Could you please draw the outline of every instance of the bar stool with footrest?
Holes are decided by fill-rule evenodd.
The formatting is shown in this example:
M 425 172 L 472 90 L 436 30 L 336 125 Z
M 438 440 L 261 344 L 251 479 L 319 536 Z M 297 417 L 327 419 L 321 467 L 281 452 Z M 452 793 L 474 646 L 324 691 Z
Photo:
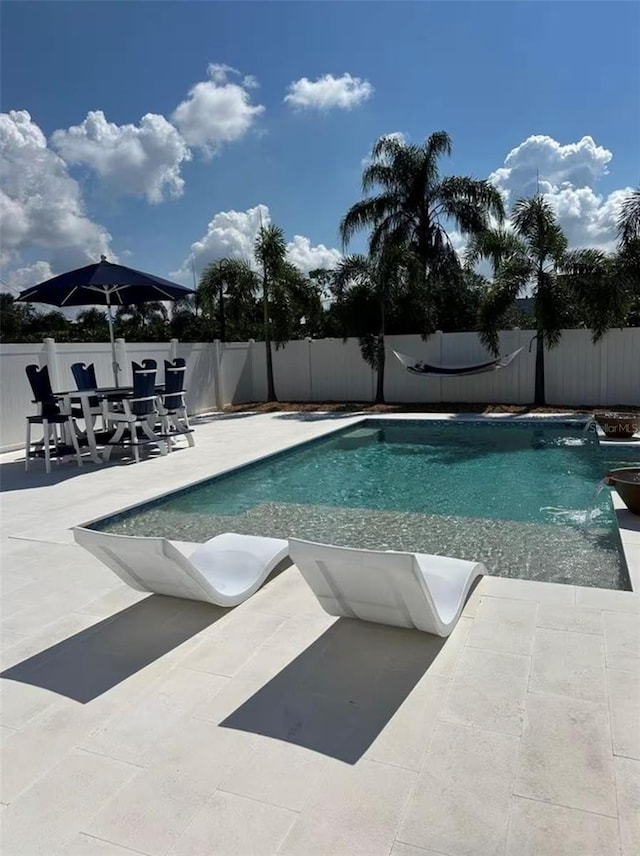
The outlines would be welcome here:
M 144 371 L 133 371 L 133 394 L 121 398 L 122 410 L 114 410 L 111 401 L 105 401 L 103 405 L 103 417 L 105 421 L 116 425 L 116 431 L 110 440 L 105 444 L 104 459 L 109 460 L 113 446 L 131 445 L 135 461 L 139 462 L 139 446 L 155 443 L 163 456 L 167 453 L 168 446 L 165 437 L 154 432 L 154 426 L 159 418 L 155 388 L 156 370 L 152 369 Z
M 164 392 L 159 395 L 159 410 L 163 433 L 167 438 L 171 450 L 171 440 L 184 435 L 190 448 L 195 445 L 193 430 L 190 425 L 184 396 L 186 393 L 184 380 L 186 372 L 186 365 L 184 359 L 178 357 L 174 362 L 164 361 L 165 371 L 165 377 Z
M 32 457 L 40 456 L 41 450 L 44 455 L 46 472 L 51 473 L 51 451 L 53 446 L 58 463 L 64 455 L 74 453 L 79 467 L 83 466 L 72 414 L 64 411 L 59 401 L 53 394 L 47 365 L 41 369 L 38 365 L 33 364 L 26 367 L 26 373 L 34 395 L 34 402 L 39 406 L 39 414 L 26 417 L 27 421 L 25 452 L 25 471 L 29 470 L 29 462 Z M 38 449 L 39 443 L 31 444 L 31 428 L 32 424 L 41 424 L 43 432 L 42 450 Z

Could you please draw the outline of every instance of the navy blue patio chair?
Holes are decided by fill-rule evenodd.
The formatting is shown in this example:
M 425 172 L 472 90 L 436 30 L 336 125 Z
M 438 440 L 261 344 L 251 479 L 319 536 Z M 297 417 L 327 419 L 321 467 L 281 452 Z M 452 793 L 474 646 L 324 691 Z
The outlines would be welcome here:
M 154 427 L 159 418 L 157 394 L 155 393 L 156 369 L 133 371 L 133 390 L 131 396 L 124 396 L 119 402 L 122 406 L 122 410 L 115 410 L 111 401 L 104 401 L 103 416 L 106 422 L 117 426 L 114 435 L 107 441 L 104 456 L 105 460 L 109 460 L 113 446 L 132 446 L 135 462 L 140 461 L 139 450 L 141 445 L 156 444 L 163 456 L 168 452 L 168 445 L 165 438 L 154 431 Z
M 178 358 L 172 362 L 164 360 L 165 375 L 164 392 L 159 395 L 159 410 L 163 433 L 167 437 L 170 450 L 172 440 L 184 435 L 190 448 L 195 445 L 193 430 L 190 425 L 185 400 L 186 391 L 185 386 L 186 364 L 183 358 Z
M 145 359 L 139 364 L 132 360 L 132 370 L 134 374 L 141 371 L 157 370 L 157 364 L 156 360 L 152 359 Z
M 33 403 L 38 404 L 38 414 L 26 417 L 25 471 L 28 471 L 30 458 L 38 456 L 42 450 L 44 454 L 46 472 L 50 473 L 51 452 L 53 447 L 58 463 L 65 454 L 74 453 L 79 467 L 83 465 L 75 426 L 71 412 L 65 409 L 53 392 L 47 365 L 41 368 L 35 364 L 26 366 L 26 373 L 34 396 Z M 42 425 L 43 437 L 41 443 L 35 441 L 32 451 L 31 428 L 33 424 Z

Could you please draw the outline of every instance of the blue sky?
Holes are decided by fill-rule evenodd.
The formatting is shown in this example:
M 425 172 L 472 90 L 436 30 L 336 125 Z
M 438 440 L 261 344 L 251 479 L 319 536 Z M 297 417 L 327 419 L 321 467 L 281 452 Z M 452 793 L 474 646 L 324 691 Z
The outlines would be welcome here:
M 417 142 L 435 130 L 445 129 L 453 136 L 454 155 L 443 163 L 443 171 L 492 178 L 512 200 L 530 190 L 536 167 L 572 243 L 612 247 L 614 217 L 625 188 L 637 185 L 640 177 L 640 62 L 638 58 L 640 7 L 632 2 L 373 2 L 83 2 L 4 2 L 2 10 L 2 110 L 3 200 L 2 279 L 18 289 L 99 255 L 102 250 L 135 267 L 184 279 L 191 251 L 199 269 L 215 255 L 247 253 L 260 213 L 285 229 L 293 260 L 305 268 L 337 259 L 339 218 L 359 198 L 362 163 L 377 136 L 396 131 Z M 105 117 L 86 121 L 90 111 L 101 111 Z

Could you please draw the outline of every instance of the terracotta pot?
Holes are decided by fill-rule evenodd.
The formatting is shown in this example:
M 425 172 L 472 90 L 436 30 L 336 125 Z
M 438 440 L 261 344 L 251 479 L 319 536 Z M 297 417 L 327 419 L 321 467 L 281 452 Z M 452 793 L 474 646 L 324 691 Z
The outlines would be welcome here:
M 640 466 L 617 469 L 610 471 L 605 478 L 605 483 L 609 486 L 614 487 L 621 498 L 629 510 L 635 514 L 640 515 Z
M 640 416 L 634 414 L 608 413 L 595 413 L 595 419 L 604 432 L 607 439 L 620 440 L 631 439 L 635 433 L 640 432 Z

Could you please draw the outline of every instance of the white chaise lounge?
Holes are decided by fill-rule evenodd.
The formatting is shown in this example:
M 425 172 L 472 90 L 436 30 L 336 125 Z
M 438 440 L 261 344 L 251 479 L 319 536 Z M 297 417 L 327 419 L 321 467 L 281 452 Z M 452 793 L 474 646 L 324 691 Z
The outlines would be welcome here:
M 280 562 L 288 557 L 288 544 L 286 540 L 229 533 L 217 536 L 202 544 L 188 544 L 155 537 L 123 536 L 77 527 L 73 529 L 75 541 L 98 558 L 132 588 L 141 591 L 207 602 L 224 607 L 236 606 L 254 594 Z
M 484 564 L 440 556 L 389 551 L 383 552 L 347 548 L 289 539 L 289 554 L 325 611 L 333 615 L 404 627 L 414 628 L 443 637 L 451 633 L 459 617 L 470 588 L 476 578 L 487 573 Z

